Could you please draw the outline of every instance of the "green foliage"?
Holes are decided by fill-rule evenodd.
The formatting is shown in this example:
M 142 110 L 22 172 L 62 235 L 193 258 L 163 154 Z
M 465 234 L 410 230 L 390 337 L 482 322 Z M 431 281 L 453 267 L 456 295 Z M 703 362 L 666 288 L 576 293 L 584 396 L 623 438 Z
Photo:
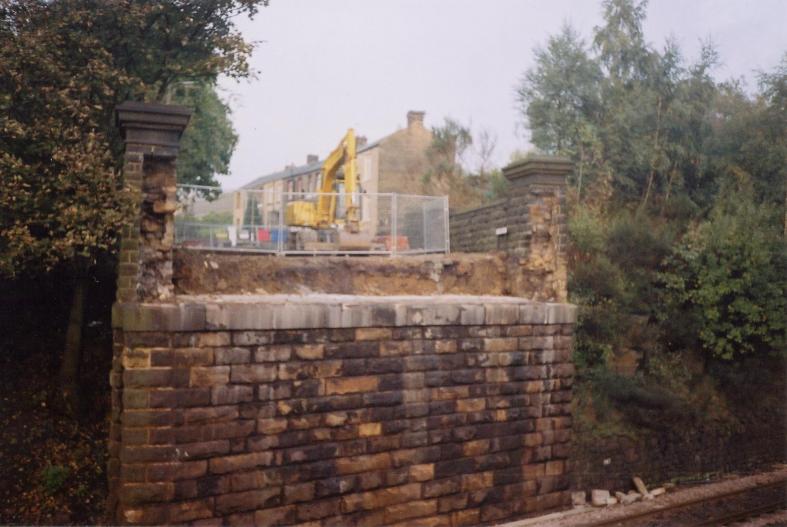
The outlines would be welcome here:
M 751 190 L 730 184 L 717 202 L 708 219 L 690 231 L 683 241 L 676 246 L 668 262 L 668 268 L 662 275 L 667 303 L 672 309 L 667 315 L 679 316 L 688 311 L 703 349 L 715 358 L 729 360 L 744 355 L 770 350 L 782 349 L 785 342 L 785 274 L 787 270 L 784 247 L 773 221 L 773 211 L 754 202 Z
M 721 59 L 711 43 L 705 43 L 698 58 L 689 64 L 672 40 L 658 50 L 647 43 L 644 30 L 647 3 L 639 0 L 605 0 L 602 4 L 603 22 L 594 30 L 590 49 L 572 28 L 566 27 L 535 51 L 535 66 L 525 73 L 517 90 L 520 114 L 531 130 L 533 144 L 541 151 L 569 156 L 575 161 L 569 215 L 569 292 L 571 300 L 581 305 L 576 337 L 576 359 L 582 368 L 604 368 L 620 349 L 635 349 L 643 359 L 644 371 L 655 377 L 683 354 L 728 359 L 750 354 L 762 354 L 784 345 L 784 246 L 787 164 L 787 53 L 776 70 L 759 74 L 760 93 L 751 97 L 736 82 L 718 83 L 710 75 Z M 731 175 L 748 185 L 730 186 Z
M 114 120 L 114 108 L 125 99 L 162 100 L 172 86 L 184 80 L 198 80 L 211 87 L 220 73 L 237 78 L 249 75 L 247 59 L 251 49 L 236 30 L 233 17 L 238 14 L 253 14 L 264 1 L 238 0 L 138 2 L 131 0 L 96 2 L 88 0 L 61 0 L 50 2 L 25 0 L 0 3 L 0 211 L 0 274 L 15 275 L 22 269 L 51 269 L 60 262 L 82 256 L 94 259 L 98 252 L 110 250 L 116 245 L 118 230 L 133 207 L 123 187 L 119 171 L 122 146 Z M 196 127 L 206 132 L 220 130 L 221 148 L 209 155 L 204 134 L 192 133 L 187 146 L 196 182 L 225 170 L 234 135 L 226 128 L 226 111 L 209 91 L 202 93 L 208 106 L 205 120 L 212 121 L 213 127 Z
M 41 474 L 41 483 L 46 493 L 52 495 L 60 491 L 68 480 L 71 474 L 70 471 L 67 467 L 60 465 L 48 465 L 43 470 Z
M 442 180 L 449 179 L 454 176 L 462 176 L 463 170 L 460 162 L 464 153 L 473 141 L 471 133 L 469 129 L 454 119 L 446 118 L 443 126 L 432 128 L 432 142 L 427 151 L 427 157 L 429 164 L 429 169 L 423 176 L 425 184 L 433 179 Z
M 503 175 L 501 170 L 498 169 L 490 171 L 489 175 L 489 187 L 486 196 L 487 201 L 493 201 L 503 199 L 507 194 L 509 186 L 509 182 Z
M 181 84 L 176 87 L 173 102 L 179 104 L 189 106 L 194 109 L 190 122 L 181 140 L 181 148 L 178 159 L 178 182 L 209 186 L 219 186 L 216 175 L 226 175 L 229 171 L 229 164 L 238 138 L 230 119 L 230 109 L 219 97 L 215 83 L 207 82 L 191 82 Z

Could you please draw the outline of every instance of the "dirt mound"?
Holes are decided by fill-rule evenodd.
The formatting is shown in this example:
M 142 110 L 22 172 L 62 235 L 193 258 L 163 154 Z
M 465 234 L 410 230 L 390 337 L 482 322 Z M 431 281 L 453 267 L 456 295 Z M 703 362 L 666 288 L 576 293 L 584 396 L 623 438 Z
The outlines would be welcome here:
M 477 254 L 460 254 L 398 257 L 284 257 L 265 255 L 245 255 L 200 251 L 178 250 L 174 258 L 174 280 L 177 294 L 234 294 L 245 293 L 268 294 L 302 294 L 315 293 L 377 295 L 432 295 L 437 294 L 508 295 L 508 272 L 505 258 L 499 255 Z

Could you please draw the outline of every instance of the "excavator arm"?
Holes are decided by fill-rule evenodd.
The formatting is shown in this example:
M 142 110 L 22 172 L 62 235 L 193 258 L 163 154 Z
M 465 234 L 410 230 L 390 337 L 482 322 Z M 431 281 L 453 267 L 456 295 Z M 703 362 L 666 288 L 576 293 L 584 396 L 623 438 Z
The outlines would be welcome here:
M 336 185 L 338 170 L 343 167 L 344 175 L 345 211 L 344 226 L 345 230 L 356 234 L 359 230 L 360 217 L 357 193 L 359 189 L 356 159 L 356 141 L 353 129 L 349 129 L 338 145 L 328 156 L 321 167 L 321 183 L 320 192 L 316 203 L 308 201 L 294 201 L 287 204 L 285 220 L 288 225 L 324 229 L 330 229 L 336 222 Z
M 359 214 L 359 207 L 354 201 L 358 188 L 358 178 L 356 160 L 356 142 L 353 128 L 349 129 L 338 145 L 324 161 L 321 172 L 322 178 L 321 192 L 317 202 L 316 217 L 317 226 L 321 228 L 327 227 L 335 221 L 336 207 L 335 185 L 339 168 L 344 166 L 344 177 L 345 205 L 346 212 L 345 227 L 352 232 L 358 232 Z

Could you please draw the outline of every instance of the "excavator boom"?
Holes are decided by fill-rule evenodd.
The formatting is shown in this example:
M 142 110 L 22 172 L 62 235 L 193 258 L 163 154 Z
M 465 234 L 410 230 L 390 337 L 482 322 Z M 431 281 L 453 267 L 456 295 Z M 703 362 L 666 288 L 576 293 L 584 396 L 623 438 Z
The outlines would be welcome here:
M 351 232 L 359 232 L 359 207 L 356 202 L 358 189 L 358 178 L 356 160 L 356 141 L 353 129 L 349 129 L 338 145 L 323 162 L 321 170 L 321 186 L 316 205 L 310 202 L 296 201 L 287 204 L 285 221 L 289 225 L 309 227 L 320 229 L 330 228 L 336 221 L 336 185 L 338 169 L 344 167 L 345 217 L 345 229 Z

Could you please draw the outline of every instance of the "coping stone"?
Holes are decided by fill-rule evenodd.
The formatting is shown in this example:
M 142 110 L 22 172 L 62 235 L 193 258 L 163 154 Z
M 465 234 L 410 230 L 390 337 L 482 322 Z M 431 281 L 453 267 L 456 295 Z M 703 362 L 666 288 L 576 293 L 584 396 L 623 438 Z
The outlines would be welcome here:
M 113 326 L 128 331 L 204 331 L 227 330 L 278 330 L 336 328 L 466 325 L 569 324 L 576 323 L 577 307 L 570 304 L 536 302 L 516 297 L 459 295 L 411 296 L 377 296 L 310 294 L 306 295 L 180 295 L 170 302 L 154 303 L 116 303 L 113 307 Z

